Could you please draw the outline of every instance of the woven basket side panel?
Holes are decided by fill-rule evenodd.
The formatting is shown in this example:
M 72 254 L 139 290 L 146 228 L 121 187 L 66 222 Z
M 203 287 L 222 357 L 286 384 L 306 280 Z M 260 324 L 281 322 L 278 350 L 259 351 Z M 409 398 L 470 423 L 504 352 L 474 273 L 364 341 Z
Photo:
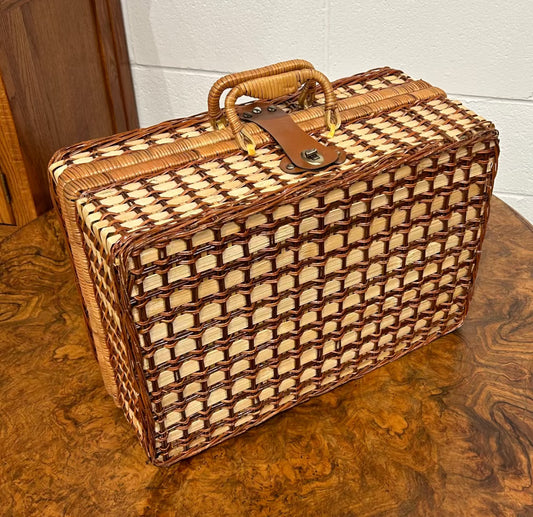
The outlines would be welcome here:
M 133 427 L 142 443 L 146 446 L 148 438 L 145 427 L 147 418 L 143 412 L 143 408 L 135 379 L 132 361 L 126 348 L 127 344 L 123 337 L 122 325 L 117 307 L 117 283 L 108 263 L 104 258 L 104 254 L 100 244 L 90 238 L 91 234 L 84 220 L 79 219 L 80 226 L 83 230 L 84 246 L 89 266 L 89 273 L 92 279 L 96 297 L 99 307 L 103 325 L 106 331 L 106 345 L 110 351 L 110 360 L 117 388 L 117 399 L 125 414 L 128 421 Z
M 464 317 L 471 292 L 491 192 L 496 149 L 492 141 L 478 144 L 378 175 L 373 179 L 305 199 L 297 205 L 285 205 L 184 238 L 160 243 L 133 255 L 132 272 L 134 283 L 131 300 L 155 422 L 157 461 L 163 463 L 191 454 L 248 428 L 288 407 L 367 372 L 457 327 Z

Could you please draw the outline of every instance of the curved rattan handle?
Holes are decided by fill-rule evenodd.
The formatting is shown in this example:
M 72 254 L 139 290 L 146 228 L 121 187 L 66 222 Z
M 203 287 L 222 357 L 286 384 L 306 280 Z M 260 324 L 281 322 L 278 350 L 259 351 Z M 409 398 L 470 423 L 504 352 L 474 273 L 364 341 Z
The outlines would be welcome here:
M 210 89 L 208 96 L 208 114 L 210 121 L 214 128 L 223 127 L 223 122 L 222 111 L 220 105 L 220 99 L 223 93 L 226 89 L 233 88 L 239 84 L 251 80 L 276 75 L 292 71 L 304 69 L 309 69 L 313 70 L 314 66 L 308 61 L 299 59 L 295 59 L 255 69 L 227 75 L 217 80 Z M 311 103 L 314 97 L 314 89 L 315 83 L 311 81 L 307 83 L 299 98 L 299 102 L 303 107 Z
M 235 106 L 237 99 L 244 95 L 261 99 L 272 99 L 295 92 L 305 83 L 309 81 L 317 82 L 321 85 L 325 99 L 324 109 L 325 113 L 325 127 L 333 133 L 340 124 L 340 118 L 337 108 L 337 101 L 332 85 L 325 75 L 315 70 L 304 69 L 251 80 L 239 84 L 232 89 L 225 100 L 225 108 L 227 121 L 241 148 L 253 154 L 255 147 L 253 139 L 246 130 L 245 125 L 238 116 Z

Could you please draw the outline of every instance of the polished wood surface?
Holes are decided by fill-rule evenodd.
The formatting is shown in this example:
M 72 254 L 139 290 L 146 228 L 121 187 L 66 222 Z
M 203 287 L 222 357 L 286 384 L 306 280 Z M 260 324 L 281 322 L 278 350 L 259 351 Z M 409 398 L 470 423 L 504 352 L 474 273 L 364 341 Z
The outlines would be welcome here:
M 59 148 L 85 140 L 136 128 L 138 123 L 121 10 L 119 0 L 39 0 L 7 1 L 0 1 L 0 76 L 5 86 L 5 94 L 0 90 L 0 163 L 7 177 L 11 194 L 14 219 L 10 224 L 23 225 L 51 207 L 46 168 L 52 154 Z M 9 222 L 0 209 L 0 223 Z M 4 143 L 4 132 L 6 127 L 10 137 Z M 8 117 L 12 120 L 9 126 L 3 126 Z
M 147 465 L 143 451 L 121 413 L 106 394 L 89 347 L 73 275 L 55 215 L 48 213 L 0 243 L 0 343 L 2 360 L 0 410 L 0 506 L 2 515 L 133 516 L 137 515 L 218 516 L 420 516 L 533 516 L 533 229 L 501 201 L 494 199 L 475 294 L 466 322 L 461 329 L 393 363 L 274 418 L 239 437 L 166 469 Z

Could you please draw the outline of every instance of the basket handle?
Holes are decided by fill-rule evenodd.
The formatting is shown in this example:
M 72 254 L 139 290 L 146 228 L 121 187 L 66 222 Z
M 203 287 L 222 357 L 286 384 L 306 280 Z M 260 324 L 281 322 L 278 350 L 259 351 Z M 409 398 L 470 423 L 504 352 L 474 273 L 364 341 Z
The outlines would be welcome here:
M 272 76 L 254 79 L 236 85 L 227 96 L 225 102 L 225 108 L 228 124 L 241 148 L 250 154 L 254 154 L 255 148 L 255 143 L 236 111 L 236 100 L 243 95 L 265 100 L 272 99 L 295 92 L 305 83 L 312 81 L 320 84 L 324 93 L 325 101 L 324 107 L 325 113 L 325 127 L 330 130 L 330 137 L 340 125 L 340 118 L 337 106 L 337 100 L 332 85 L 325 75 L 314 69 L 302 69 Z
M 295 59 L 263 67 L 237 73 L 227 75 L 217 80 L 210 89 L 208 96 L 208 115 L 211 123 L 215 129 L 224 127 L 224 122 L 221 108 L 220 107 L 220 99 L 223 93 L 226 89 L 233 88 L 239 84 L 250 80 L 284 73 L 296 70 L 305 69 L 314 69 L 313 65 L 308 61 L 299 59 Z M 306 107 L 313 102 L 315 90 L 315 83 L 311 81 L 305 85 L 298 101 L 302 107 Z

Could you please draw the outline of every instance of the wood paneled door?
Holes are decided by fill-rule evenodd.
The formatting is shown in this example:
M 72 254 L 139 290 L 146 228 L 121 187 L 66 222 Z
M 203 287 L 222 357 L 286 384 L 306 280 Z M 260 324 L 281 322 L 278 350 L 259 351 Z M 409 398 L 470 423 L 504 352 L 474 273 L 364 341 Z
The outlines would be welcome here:
M 89 139 L 135 128 L 138 123 L 121 9 L 119 0 L 0 0 L 0 237 L 33 219 L 51 207 L 46 170 L 47 164 L 54 151 L 63 146 Z

